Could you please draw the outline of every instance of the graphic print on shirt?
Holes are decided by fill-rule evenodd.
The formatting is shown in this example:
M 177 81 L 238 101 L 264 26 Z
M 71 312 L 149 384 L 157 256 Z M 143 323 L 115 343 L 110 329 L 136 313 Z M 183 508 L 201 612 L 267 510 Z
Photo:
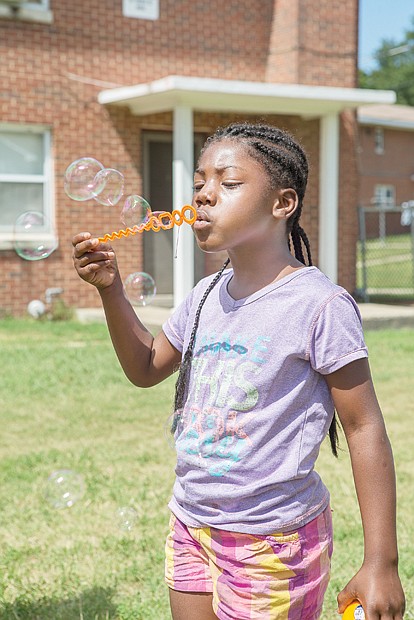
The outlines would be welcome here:
M 263 336 L 257 336 L 249 340 L 240 337 L 235 341 L 227 334 L 211 333 L 207 336 L 198 336 L 191 371 L 191 382 L 189 395 L 181 417 L 176 436 L 176 452 L 188 456 L 193 455 L 212 476 L 222 476 L 227 472 L 252 449 L 252 443 L 245 429 L 246 424 L 253 416 L 252 411 L 259 400 L 258 379 L 263 366 L 268 360 L 269 350 L 267 345 L 271 338 Z

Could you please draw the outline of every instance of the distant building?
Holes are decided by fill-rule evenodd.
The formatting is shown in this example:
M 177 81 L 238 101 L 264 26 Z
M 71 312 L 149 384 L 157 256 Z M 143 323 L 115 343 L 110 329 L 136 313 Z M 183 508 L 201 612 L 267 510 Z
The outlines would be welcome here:
M 359 128 L 359 145 L 358 152 L 360 183 L 359 202 L 361 206 L 395 207 L 414 200 L 414 106 L 392 105 L 379 104 L 370 106 L 361 106 L 358 110 L 357 115 Z M 399 212 L 393 217 L 388 217 L 388 233 L 406 232 L 400 223 L 400 216 Z
M 360 188 L 360 202 L 365 205 L 386 203 L 392 205 L 399 205 L 404 202 L 414 199 L 414 107 L 402 105 L 390 105 L 381 104 L 360 107 L 357 114 L 359 129 L 359 170 L 361 179 Z
M 108 3 L 55 0 L 0 0 L 0 259 L 2 278 L 0 285 L 0 311 L 23 314 L 30 299 L 44 299 L 46 289 L 63 288 L 62 299 L 70 306 L 89 307 L 100 305 L 96 290 L 81 283 L 72 268 L 71 239 L 77 231 L 88 230 L 97 235 L 119 229 L 120 207 L 69 200 L 63 189 L 63 173 L 70 162 L 86 154 L 123 173 L 126 181 L 125 194 L 144 194 L 154 210 L 178 208 L 191 200 L 193 158 L 206 136 L 220 126 L 237 119 L 264 119 L 291 131 L 301 140 L 310 157 L 311 171 L 303 218 L 316 262 L 333 279 L 353 292 L 355 285 L 355 254 L 360 157 L 356 157 L 358 138 L 365 130 L 365 125 L 356 125 L 355 110 L 368 104 L 393 103 L 394 93 L 357 89 L 357 57 L 358 1 L 273 0 L 228 2 L 193 0 L 117 0 Z M 177 305 L 198 278 L 217 269 L 224 256 L 202 255 L 195 247 L 190 227 L 181 226 L 176 255 L 176 234 L 170 232 L 148 233 L 115 242 L 122 276 L 141 269 L 154 275 L 159 294 Z M 51 237 L 56 236 L 59 246 L 47 260 L 25 261 L 14 251 L 16 218 L 25 210 L 41 211 L 48 216 Z M 389 129 L 384 127 L 386 144 Z

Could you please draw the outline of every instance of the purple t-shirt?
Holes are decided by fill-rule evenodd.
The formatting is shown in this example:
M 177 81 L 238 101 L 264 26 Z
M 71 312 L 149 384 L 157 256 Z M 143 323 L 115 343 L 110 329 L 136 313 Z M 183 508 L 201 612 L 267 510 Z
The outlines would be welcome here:
M 313 467 L 333 417 L 334 407 L 324 376 L 357 359 L 367 356 L 358 307 L 345 289 L 334 284 L 315 267 L 305 267 L 243 299 L 235 300 L 229 295 L 227 287 L 234 272 L 227 270 L 208 296 L 202 309 L 196 339 L 187 396 L 175 436 L 177 455 L 176 477 L 170 507 L 174 514 L 188 526 L 199 527 L 205 526 L 255 534 L 265 534 L 300 527 L 322 512 L 329 502 L 329 493 Z M 186 351 L 199 302 L 213 277 L 203 279 L 163 326 L 167 338 L 178 351 Z

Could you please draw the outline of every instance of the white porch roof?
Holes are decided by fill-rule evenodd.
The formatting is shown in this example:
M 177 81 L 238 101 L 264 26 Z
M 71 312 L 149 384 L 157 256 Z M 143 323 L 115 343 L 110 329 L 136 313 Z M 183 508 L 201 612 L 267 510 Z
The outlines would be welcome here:
M 284 84 L 179 76 L 172 75 L 151 82 L 103 90 L 98 94 L 98 101 L 103 104 L 128 106 L 133 114 L 141 115 L 170 111 L 179 106 L 186 106 L 198 111 L 247 113 L 252 114 L 285 114 L 309 117 L 318 117 L 369 104 L 393 104 L 396 99 L 394 91 L 305 85 L 299 84 Z
M 340 128 L 339 115 L 344 109 L 353 109 L 371 104 L 393 104 L 396 99 L 394 91 L 255 82 L 179 76 L 173 75 L 147 83 L 104 90 L 99 93 L 98 100 L 103 105 L 128 106 L 134 115 L 143 115 L 171 111 L 173 115 L 173 208 L 178 209 L 192 198 L 194 111 L 227 112 L 262 115 L 267 114 L 294 115 L 304 118 L 320 118 L 319 233 L 319 267 L 336 283 L 338 270 L 338 211 Z M 174 264 L 174 306 L 178 305 L 193 286 L 194 275 L 192 270 L 194 251 L 194 238 L 190 227 L 183 227 L 180 237 L 180 248 Z
M 414 131 L 414 107 L 412 106 L 395 104 L 397 105 L 378 104 L 372 105 L 362 106 L 358 108 L 358 122 L 362 125 L 371 125 L 394 129 L 398 129 Z

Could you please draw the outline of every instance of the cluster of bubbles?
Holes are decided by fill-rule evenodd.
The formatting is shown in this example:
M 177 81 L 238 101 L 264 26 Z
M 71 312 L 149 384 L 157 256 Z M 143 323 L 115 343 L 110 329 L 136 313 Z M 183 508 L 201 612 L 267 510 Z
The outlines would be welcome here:
M 71 163 L 67 168 L 64 177 L 64 189 L 68 197 L 76 201 L 86 201 L 92 199 L 103 205 L 110 206 L 116 205 L 123 195 L 124 183 L 124 176 L 117 170 L 110 168 L 105 168 L 102 163 L 91 157 L 83 157 Z
M 86 487 L 84 479 L 82 475 L 70 469 L 60 469 L 51 473 L 46 482 L 44 493 L 45 500 L 49 503 L 52 508 L 59 510 L 67 509 L 72 507 L 84 497 L 86 491 Z M 130 532 L 136 526 L 138 519 L 138 512 L 131 506 L 121 506 L 116 511 L 114 515 L 114 522 L 118 529 L 124 532 Z
M 123 196 L 124 186 L 124 176 L 118 170 L 111 168 L 105 168 L 102 163 L 91 157 L 83 157 L 71 163 L 67 168 L 64 175 L 64 189 L 67 196 L 76 201 L 86 201 L 92 199 L 105 206 L 114 206 L 118 204 Z M 151 215 L 151 208 L 147 201 L 139 195 L 134 194 L 126 197 L 121 212 L 121 222 L 126 226 L 138 226 L 148 221 Z
M 93 157 L 81 157 L 70 164 L 67 168 L 64 175 L 64 189 L 67 196 L 76 201 L 85 201 L 93 199 L 98 203 L 105 206 L 113 206 L 118 204 L 123 196 L 124 186 L 124 177 L 121 172 L 113 168 L 105 168 L 103 164 Z M 15 222 L 14 229 L 14 249 L 21 258 L 30 261 L 37 261 L 49 257 L 57 248 L 57 237 L 45 214 L 39 211 L 25 211 L 19 215 Z M 144 306 L 150 304 L 156 293 L 156 286 L 153 278 L 147 273 L 141 271 L 132 273 L 125 280 L 125 290 L 131 303 L 136 306 Z M 152 214 L 151 207 L 145 199 L 137 194 L 126 196 L 123 203 L 120 216 L 121 223 L 128 228 L 138 227 L 148 222 Z
M 101 162 L 91 157 L 83 157 L 74 161 L 67 167 L 64 177 L 64 189 L 68 197 L 76 201 L 84 201 L 92 199 L 105 206 L 113 206 L 118 204 L 123 196 L 124 186 L 124 176 L 117 170 L 113 168 L 105 168 Z M 152 276 L 144 272 L 135 272 L 128 275 L 124 283 L 124 287 L 131 304 L 138 306 L 144 306 L 150 304 L 156 293 L 156 286 Z M 152 214 L 151 207 L 145 199 L 136 194 L 125 197 L 119 218 L 124 226 L 129 227 L 139 226 L 148 222 Z

